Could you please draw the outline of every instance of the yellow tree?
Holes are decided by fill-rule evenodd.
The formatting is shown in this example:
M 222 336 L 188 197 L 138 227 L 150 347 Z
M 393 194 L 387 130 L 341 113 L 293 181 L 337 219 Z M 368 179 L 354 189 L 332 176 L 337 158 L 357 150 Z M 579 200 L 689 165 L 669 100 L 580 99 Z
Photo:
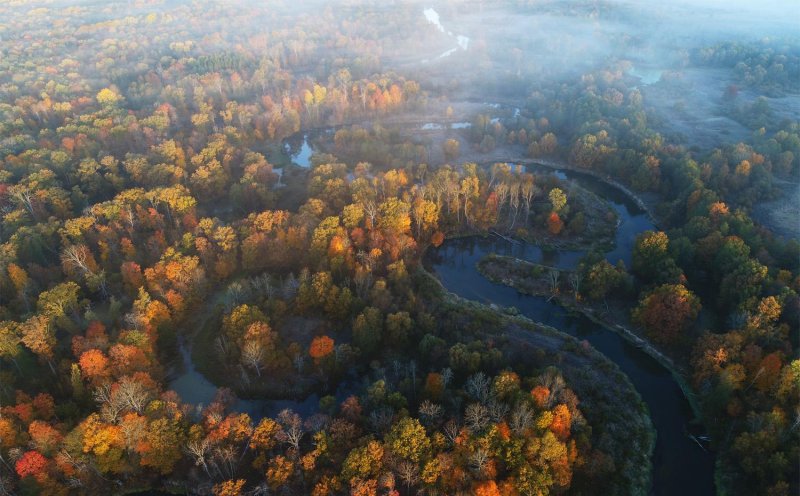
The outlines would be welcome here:
M 19 325 L 22 343 L 37 355 L 47 361 L 54 373 L 55 371 L 52 361 L 54 354 L 54 348 L 56 344 L 56 340 L 54 332 L 50 323 L 50 318 L 45 316 L 35 315 Z

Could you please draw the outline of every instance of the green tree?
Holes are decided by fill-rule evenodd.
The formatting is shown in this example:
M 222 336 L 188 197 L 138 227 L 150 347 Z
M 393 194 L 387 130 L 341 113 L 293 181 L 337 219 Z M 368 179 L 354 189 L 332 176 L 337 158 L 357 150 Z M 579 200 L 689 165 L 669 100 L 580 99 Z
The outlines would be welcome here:
M 632 265 L 633 271 L 647 282 L 663 283 L 668 282 L 676 282 L 682 273 L 669 254 L 669 239 L 666 233 L 661 232 L 646 231 L 637 236 L 632 255 Z
M 624 274 L 617 268 L 612 265 L 605 259 L 591 266 L 584 280 L 584 286 L 586 293 L 591 299 L 596 300 L 604 299 L 609 292 L 621 286 L 624 281 Z
M 383 328 L 383 317 L 379 309 L 372 307 L 367 307 L 357 316 L 353 324 L 353 338 L 355 345 L 359 347 L 364 353 L 368 355 L 376 352 L 382 340 Z

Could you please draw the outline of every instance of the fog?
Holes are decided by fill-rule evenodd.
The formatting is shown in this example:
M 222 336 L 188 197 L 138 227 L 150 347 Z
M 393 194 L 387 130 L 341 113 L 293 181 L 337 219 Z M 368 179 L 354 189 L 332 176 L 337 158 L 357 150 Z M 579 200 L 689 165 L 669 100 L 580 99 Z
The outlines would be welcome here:
M 191 41 L 186 54 L 237 53 L 242 46 L 260 46 L 265 57 L 276 58 L 281 65 L 324 61 L 329 68 L 351 58 L 360 62 L 349 69 L 354 76 L 361 77 L 390 70 L 419 81 L 434 99 L 444 97 L 452 101 L 493 101 L 501 98 L 523 100 L 543 84 L 579 81 L 583 75 L 599 70 L 627 73 L 629 86 L 639 86 L 647 105 L 663 117 L 662 131 L 684 138 L 690 145 L 713 146 L 715 142 L 742 139 L 749 131 L 721 113 L 719 100 L 727 87 L 737 83 L 730 69 L 697 65 L 703 50 L 721 43 L 760 47 L 797 57 L 800 2 L 771 0 L 760 2 L 716 0 L 663 2 L 651 1 L 527 1 L 499 2 L 477 1 L 369 1 L 343 0 L 338 2 L 228 1 L 215 4 L 216 17 L 181 23 L 180 19 L 191 18 L 192 2 L 180 1 L 111 3 L 91 1 L 66 2 L 45 0 L 0 8 L 10 22 L 0 28 L 3 40 L 19 41 L 24 35 L 48 43 L 48 30 L 36 32 L 29 28 L 36 23 L 34 14 L 56 17 L 60 9 L 80 10 L 87 31 L 112 20 L 123 20 L 158 14 L 174 21 L 174 38 Z M 798 119 L 799 102 L 792 92 L 742 88 L 737 104 L 747 105 L 760 96 L 768 97 L 778 119 Z M 159 55 L 150 50 L 127 75 L 110 74 L 113 82 L 123 82 L 158 64 Z M 354 37 L 337 48 L 327 45 L 314 34 L 330 27 Z M 95 46 L 80 43 L 69 57 L 83 56 L 85 66 L 92 66 Z M 125 27 L 108 31 L 106 43 L 126 43 Z M 175 39 L 164 40 L 162 46 L 167 55 L 175 52 Z M 797 77 L 795 59 L 787 70 L 788 78 Z M 271 44 L 277 33 L 294 41 Z M 32 53 L 44 48 L 33 43 L 22 48 Z M 1 44 L 2 51 L 15 50 L 6 43 Z M 163 42 L 155 38 L 150 47 Z
M 622 70 L 637 80 L 647 106 L 654 111 L 661 130 L 692 146 L 708 148 L 745 139 L 751 134 L 747 127 L 724 115 L 720 99 L 728 86 L 738 84 L 731 70 L 698 65 L 698 58 L 704 49 L 723 43 L 762 47 L 796 57 L 800 52 L 799 35 L 800 3 L 791 1 L 737 2 L 711 0 L 702 2 L 654 2 L 618 1 L 585 3 L 573 2 L 519 2 L 514 7 L 488 2 L 421 3 L 421 13 L 428 22 L 427 29 L 445 40 L 446 51 L 438 52 L 431 47 L 434 57 L 423 57 L 425 79 L 438 82 L 450 89 L 465 90 L 462 98 L 475 100 L 477 91 L 483 100 L 500 97 L 524 98 L 531 89 L 549 82 L 570 82 L 591 71 L 601 69 Z M 778 121 L 785 119 L 797 120 L 800 115 L 800 100 L 796 94 L 742 88 L 736 103 L 744 106 L 763 96 L 767 97 Z M 453 32 L 472 40 L 468 48 L 455 44 Z M 403 53 L 404 47 L 399 45 L 395 51 L 386 51 L 386 57 Z

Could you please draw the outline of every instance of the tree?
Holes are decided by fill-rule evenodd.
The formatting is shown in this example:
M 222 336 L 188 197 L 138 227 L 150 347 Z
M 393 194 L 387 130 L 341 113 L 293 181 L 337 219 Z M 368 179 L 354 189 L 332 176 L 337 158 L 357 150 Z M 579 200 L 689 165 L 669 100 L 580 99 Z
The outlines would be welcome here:
M 41 313 L 53 319 L 57 319 L 64 316 L 68 312 L 77 307 L 78 301 L 77 297 L 80 287 L 75 283 L 70 281 L 58 285 L 47 291 L 40 293 L 37 303 L 37 307 Z
M 392 426 L 390 431 L 385 438 L 385 442 L 389 450 L 399 457 L 417 464 L 425 460 L 429 456 L 431 448 L 431 442 L 427 435 L 424 427 L 415 419 L 409 417 L 405 417 Z
M 375 478 L 381 473 L 382 469 L 384 454 L 383 446 L 377 441 L 372 440 L 364 446 L 352 449 L 342 464 L 342 475 L 346 480 Z
M 174 464 L 182 458 L 181 448 L 184 440 L 184 433 L 177 421 L 167 418 L 159 418 L 149 423 L 143 442 L 136 448 L 141 457 L 140 463 L 142 466 L 155 468 L 162 474 L 168 474 L 173 471 Z
M 496 481 L 485 481 L 478 484 L 475 489 L 475 496 L 501 496 L 500 490 L 495 482 Z
M 7 269 L 9 278 L 14 286 L 19 296 L 24 300 L 27 306 L 27 295 L 30 285 L 30 281 L 27 272 L 22 268 L 16 264 L 10 263 Z
M 241 496 L 243 488 L 246 481 L 243 479 L 237 479 L 235 480 L 230 480 L 214 485 L 213 490 L 214 496 Z
M 244 338 L 253 323 L 266 323 L 268 319 L 260 309 L 253 305 L 244 304 L 236 307 L 227 315 L 223 319 L 223 330 L 226 336 L 234 343 L 240 345 L 244 343 Z
M 19 333 L 19 327 L 15 322 L 3 321 L 0 324 L 0 358 L 9 359 L 16 367 L 20 367 L 17 363 L 17 358 L 22 351 L 20 344 L 22 342 Z
M 31 476 L 35 478 L 40 479 L 46 475 L 46 471 L 49 463 L 48 459 L 43 456 L 37 451 L 32 450 L 24 453 L 15 464 L 15 469 L 20 478 Z
M 385 328 L 388 341 L 395 347 L 402 347 L 407 345 L 410 333 L 413 327 L 413 321 L 408 312 L 403 311 L 390 314 L 386 316 Z
M 365 354 L 369 355 L 376 352 L 382 340 L 383 328 L 383 317 L 379 309 L 372 307 L 367 307 L 357 316 L 353 324 L 353 341 Z
M 604 259 L 599 262 L 591 266 L 585 280 L 585 285 L 586 293 L 592 300 L 601 300 L 605 298 L 607 294 L 620 286 L 623 282 L 624 275 L 615 267 L 610 264 L 607 260 Z
M 39 315 L 36 315 L 23 322 L 19 327 L 22 337 L 22 343 L 37 355 L 46 360 L 53 369 L 52 360 L 54 356 L 54 348 L 56 344 L 56 338 L 48 317 Z
M 443 149 L 445 161 L 449 162 L 453 161 L 457 159 L 459 155 L 460 144 L 458 140 L 454 139 L 447 139 L 443 144 Z
M 548 197 L 551 203 L 553 212 L 557 213 L 565 206 L 567 202 L 567 198 L 565 193 L 559 188 L 554 188 L 549 192 Z
M 381 203 L 378 207 L 379 218 L 378 225 L 381 229 L 398 233 L 405 233 L 409 231 L 411 226 L 410 209 L 409 205 L 405 202 L 396 198 L 392 197 Z
M 279 455 L 271 460 L 266 475 L 269 486 L 276 489 L 288 483 L 295 469 L 295 465 L 291 460 L 281 455 Z
M 557 235 L 563 230 L 564 224 L 559 215 L 553 210 L 548 217 L 548 230 L 552 235 Z
M 637 236 L 632 255 L 632 267 L 634 272 L 648 282 L 662 283 L 667 282 L 677 282 L 682 272 L 668 253 L 669 240 L 665 232 L 646 231 Z
M 564 441 L 570 436 L 570 432 L 572 417 L 570 412 L 566 405 L 560 404 L 553 409 L 553 419 L 549 427 L 549 428 L 556 436 L 559 440 Z
M 120 473 L 126 469 L 126 464 L 124 458 L 124 451 L 125 445 L 121 427 L 102 421 L 99 415 L 95 413 L 90 415 L 78 426 L 83 437 L 82 450 L 84 454 L 92 454 L 97 468 L 102 472 L 109 472 Z
M 312 341 L 309 348 L 309 354 L 314 360 L 319 361 L 334 351 L 334 340 L 327 336 L 316 336 Z
M 105 108 L 109 108 L 113 107 L 123 100 L 123 97 L 119 95 L 116 91 L 109 88 L 104 88 L 100 90 L 96 96 L 97 102 Z
M 278 443 L 278 435 L 281 430 L 281 428 L 279 424 L 273 420 L 265 417 L 258 424 L 253 431 L 249 444 L 252 449 L 258 449 L 267 451 L 273 448 Z
M 95 349 L 91 349 L 81 354 L 79 361 L 83 377 L 90 379 L 96 386 L 110 378 L 109 360 L 102 351 Z
M 411 213 L 416 229 L 417 238 L 421 238 L 423 232 L 428 230 L 435 229 L 437 226 L 439 210 L 433 201 L 417 198 L 412 205 L 411 209 Z
M 635 323 L 644 327 L 652 339 L 660 344 L 674 344 L 682 332 L 697 316 L 701 307 L 699 300 L 692 292 L 682 285 L 665 284 L 656 288 L 641 299 L 639 304 L 632 314 Z
M 100 270 L 90 249 L 84 244 L 66 246 L 61 255 L 62 265 L 66 273 L 83 276 L 88 286 L 94 290 L 99 290 L 106 296 L 106 284 L 104 271 Z
M 535 403 L 538 408 L 549 408 L 552 400 L 552 396 L 550 390 L 546 386 L 538 385 L 531 390 L 531 395 Z
M 761 291 L 761 287 L 768 274 L 768 268 L 757 261 L 752 259 L 748 259 L 724 276 L 720 284 L 720 291 L 719 300 L 721 304 L 731 309 L 735 309 L 741 305 L 750 302 L 755 303 L 754 301 Z
M 46 422 L 39 420 L 34 420 L 28 427 L 28 432 L 31 437 L 31 441 L 38 452 L 51 455 L 60 444 L 63 438 L 60 432 Z

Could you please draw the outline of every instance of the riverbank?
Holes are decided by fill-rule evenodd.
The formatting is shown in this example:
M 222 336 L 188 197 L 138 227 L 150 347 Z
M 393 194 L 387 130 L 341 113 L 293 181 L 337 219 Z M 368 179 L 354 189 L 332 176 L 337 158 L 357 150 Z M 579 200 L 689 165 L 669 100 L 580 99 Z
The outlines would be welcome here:
M 542 362 L 539 366 L 555 365 L 562 371 L 569 387 L 575 391 L 581 400 L 581 407 L 591 428 L 592 446 L 612 456 L 622 478 L 616 484 L 619 494 L 648 495 L 652 486 L 652 460 L 656 439 L 656 431 L 646 405 L 627 375 L 610 359 L 587 343 L 548 325 L 537 322 L 513 309 L 466 299 L 448 290 L 439 279 L 422 268 L 419 273 L 435 285 L 442 301 L 440 311 L 444 314 L 451 312 L 477 320 L 486 320 L 487 314 L 498 320 L 491 326 L 486 326 L 485 335 L 494 339 L 496 347 L 516 356 L 522 362 Z
M 568 282 L 574 271 L 557 269 L 551 267 L 522 260 L 512 257 L 497 255 L 489 255 L 480 261 L 477 266 L 478 272 L 492 282 L 506 285 L 515 289 L 521 293 L 536 296 L 548 297 L 570 311 L 578 312 L 597 324 L 618 334 L 653 358 L 669 371 L 683 392 L 692 409 L 695 420 L 702 421 L 701 410 L 695 394 L 690 387 L 684 371 L 668 356 L 662 352 L 646 339 L 631 329 L 626 321 L 621 322 L 609 320 L 608 317 L 614 315 L 602 310 L 599 304 L 582 303 L 576 300 L 574 296 L 565 296 L 563 282 Z M 560 273 L 560 283 L 556 283 L 555 293 L 550 278 L 550 273 L 555 270 Z

